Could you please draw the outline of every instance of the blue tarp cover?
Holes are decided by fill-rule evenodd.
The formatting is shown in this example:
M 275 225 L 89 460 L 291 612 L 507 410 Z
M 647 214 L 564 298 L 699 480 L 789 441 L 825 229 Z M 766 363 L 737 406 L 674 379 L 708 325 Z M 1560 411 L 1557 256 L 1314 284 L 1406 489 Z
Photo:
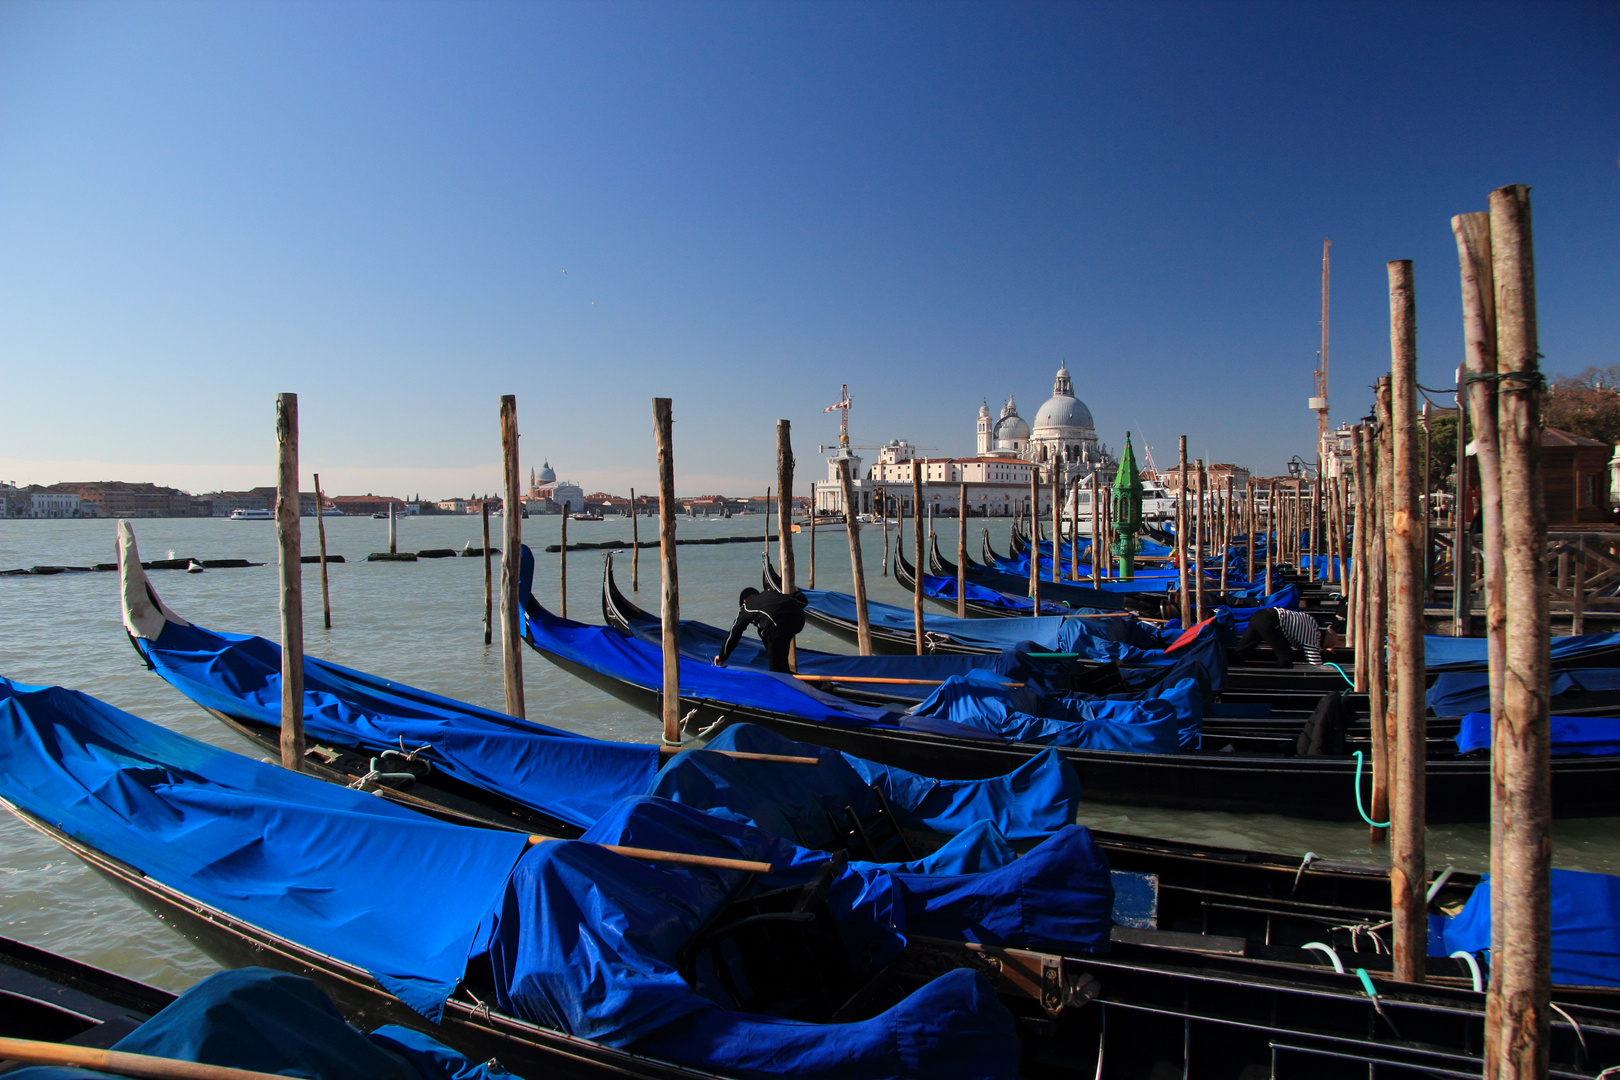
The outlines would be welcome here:
M 1490 710 L 1488 672 L 1444 672 L 1436 676 L 1426 695 L 1427 704 L 1436 716 L 1456 716 Z M 1568 670 L 1553 670 L 1549 685 L 1550 695 L 1554 698 L 1568 694 L 1577 695 L 1584 691 L 1592 692 L 1620 690 L 1620 668 L 1585 668 Z
M 994 733 L 1016 741 L 1083 749 L 1166 754 L 1177 753 L 1183 741 L 1183 727 L 1192 727 L 1190 738 L 1196 740 L 1202 698 L 1191 678 L 1176 684 L 1173 699 L 1120 700 L 1085 698 L 1075 695 L 1056 698 L 1006 686 L 1000 678 L 972 673 L 949 679 L 915 710 L 913 716 L 940 719 Z M 1178 713 L 1178 705 L 1197 712 L 1189 724 Z
M 260 927 L 362 968 L 413 1008 L 436 1021 L 462 974 L 475 928 L 500 893 L 527 839 L 521 834 L 448 825 L 373 796 L 327 783 L 186 738 L 75 691 L 20 685 L 0 677 L 0 796 L 71 835 L 192 897 Z
M 645 793 L 660 765 L 657 746 L 603 741 L 525 721 L 307 656 L 305 657 L 304 724 L 307 735 L 324 742 L 369 750 L 429 748 L 421 754 L 445 773 L 479 788 L 497 792 L 577 826 L 586 827 L 624 797 Z M 238 719 L 273 727 L 280 726 L 280 645 L 262 638 L 224 633 L 169 622 L 154 643 L 137 638 L 137 646 L 157 673 L 198 704 Z
M 1471 666 L 1485 665 L 1488 661 L 1486 640 L 1482 638 L 1458 638 L 1430 635 L 1425 637 L 1425 655 L 1427 669 L 1434 670 L 1466 665 Z M 1620 647 L 1620 632 L 1612 633 L 1554 637 L 1551 643 L 1551 657 L 1554 662 L 1563 661 L 1573 663 L 1590 653 Z
M 1055 751 L 1044 752 L 1005 776 L 981 780 L 940 780 L 788 739 L 756 725 L 735 724 L 710 741 L 707 749 L 683 753 L 664 766 L 649 793 L 734 818 L 807 848 L 829 848 L 836 840 L 826 814 L 841 815 L 850 806 L 864 818 L 882 809 L 873 785 L 878 785 L 900 826 L 956 835 L 986 820 L 1002 835 L 1016 840 L 1046 836 L 1075 821 L 1081 789 L 1073 769 Z M 819 766 L 736 760 L 713 750 L 818 758 Z
M 524 856 L 482 930 L 475 955 L 488 956 L 504 1011 L 586 1037 L 679 1061 L 700 1061 L 726 1075 L 811 1077 L 1012 1076 L 1019 1060 L 1012 1019 L 980 976 L 961 969 L 942 976 L 876 1018 L 855 1023 L 815 1025 L 730 1011 L 712 969 L 700 965 L 692 987 L 677 974 L 677 952 L 745 883 L 739 871 L 639 863 L 594 844 L 615 844 L 769 862 L 775 869 L 757 880 L 763 890 L 805 884 L 829 859 L 766 833 L 658 799 L 627 800 L 577 842 L 543 843 Z M 1085 830 L 1071 826 L 1008 867 L 970 877 L 913 876 L 855 864 L 837 870 L 827 891 L 840 935 L 857 966 L 880 964 L 900 951 L 907 931 L 1026 947 L 1106 948 L 1113 896 L 1106 863 Z M 575 928 L 571 934 L 538 934 L 530 928 L 552 924 Z
M 1567 985 L 1620 986 L 1620 877 L 1553 868 L 1550 883 L 1551 909 L 1552 982 Z M 1488 952 L 1491 945 L 1490 875 L 1486 875 L 1459 913 L 1451 918 L 1431 917 L 1429 953 L 1446 956 L 1458 950 L 1477 954 Z
M 310 979 L 256 967 L 219 972 L 200 982 L 111 1048 L 117 1051 L 246 1070 L 322 1080 L 515 1080 L 495 1062 L 476 1063 L 423 1033 L 390 1024 L 365 1035 L 348 1024 L 332 1001 Z M 8 1080 L 74 1080 L 105 1077 L 110 1074 L 75 1068 L 39 1067 L 7 1072 Z
M 1550 716 L 1552 751 L 1553 755 L 1583 755 L 1600 756 L 1620 754 L 1620 718 L 1594 717 Z M 1459 754 L 1490 748 L 1492 732 L 1491 715 L 1487 712 L 1474 712 L 1464 715 L 1456 740 Z

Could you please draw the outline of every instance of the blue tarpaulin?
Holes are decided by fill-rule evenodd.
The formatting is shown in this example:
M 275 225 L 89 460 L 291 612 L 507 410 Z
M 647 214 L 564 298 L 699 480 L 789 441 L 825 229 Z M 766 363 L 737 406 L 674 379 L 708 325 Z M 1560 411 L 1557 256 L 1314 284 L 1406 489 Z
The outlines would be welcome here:
M 1436 676 L 1426 695 L 1427 704 L 1436 716 L 1455 716 L 1490 710 L 1488 672 L 1445 672 Z M 1620 668 L 1584 668 L 1552 671 L 1549 685 L 1550 694 L 1554 699 L 1564 695 L 1577 696 L 1583 692 L 1620 691 Z
M 1013 1076 L 1019 1058 L 1011 1018 L 979 975 L 960 970 L 940 977 L 882 1015 L 857 1023 L 814 1025 L 730 1011 L 713 968 L 699 965 L 690 986 L 677 972 L 679 949 L 744 883 L 740 871 L 639 863 L 587 842 L 543 843 L 524 857 L 482 930 L 475 955 L 488 956 L 503 1011 L 612 1045 L 624 1045 L 676 1061 L 702 1060 L 718 1072 L 741 1077 L 791 1074 L 802 1077 Z M 859 966 L 877 966 L 900 951 L 907 932 L 1025 947 L 1106 948 L 1113 900 L 1107 865 L 1084 829 L 1072 826 L 1007 868 L 961 878 L 896 874 L 881 868 L 847 866 L 835 871 L 827 891 L 840 938 Z M 774 871 L 757 879 L 761 890 L 803 885 L 827 865 L 827 858 L 761 832 L 660 800 L 629 800 L 585 835 L 587 841 L 769 862 Z M 538 935 L 529 928 L 553 923 L 578 928 L 569 935 Z
M 1443 670 L 1449 667 L 1473 666 L 1478 667 L 1488 664 L 1487 643 L 1485 638 L 1459 638 L 1429 635 L 1425 637 L 1425 662 L 1428 670 Z M 1612 662 L 1620 665 L 1620 632 L 1612 633 L 1554 637 L 1551 642 L 1551 657 L 1554 663 L 1577 664 L 1588 655 L 1601 652 L 1612 652 Z
M 1552 754 L 1557 755 L 1584 755 L 1599 756 L 1620 754 L 1620 718 L 1597 717 L 1550 716 Z M 1492 731 L 1491 715 L 1487 712 L 1474 712 L 1464 715 L 1456 740 L 1459 753 L 1464 754 L 1490 748 Z
M 1192 679 L 1177 684 L 1178 698 L 1135 700 L 1086 699 L 1077 695 L 1055 698 L 1005 686 L 1002 681 L 975 673 L 949 679 L 913 711 L 914 717 L 938 719 L 983 730 L 1016 741 L 1084 749 L 1167 754 L 1177 753 L 1182 743 L 1184 723 L 1176 707 L 1191 700 L 1197 702 L 1198 714 L 1191 726 L 1195 729 L 1201 717 L 1201 702 Z
M 527 843 L 523 834 L 452 826 L 362 792 L 329 784 L 189 739 L 72 690 L 25 686 L 0 678 L 0 796 L 71 835 L 204 903 L 365 970 L 414 1009 L 435 1020 L 462 975 L 473 934 Z
M 981 821 L 989 821 L 1001 835 L 1018 840 L 1046 836 L 1075 821 L 1081 789 L 1073 769 L 1055 752 L 1042 753 L 1007 775 L 983 780 L 940 780 L 788 739 L 755 725 L 736 724 L 709 741 L 708 749 L 685 752 L 666 764 L 649 793 L 732 817 L 807 848 L 833 847 L 834 835 L 827 814 L 839 815 L 850 806 L 864 819 L 883 807 L 873 785 L 877 786 L 901 826 L 944 834 L 961 833 Z M 729 751 L 819 759 L 818 766 L 740 760 L 710 751 Z
M 1550 881 L 1551 913 L 1552 983 L 1566 985 L 1620 986 L 1620 877 L 1553 868 Z M 1488 953 L 1491 946 L 1490 875 L 1486 875 L 1454 918 L 1431 917 L 1429 953 L 1444 956 L 1460 950 L 1475 954 Z
M 495 1062 L 476 1063 L 423 1033 L 395 1025 L 384 1025 L 366 1036 L 347 1023 L 333 1002 L 310 979 L 250 966 L 209 976 L 110 1048 L 116 1051 L 245 1070 L 324 1080 L 516 1080 Z M 8 1080 L 100 1080 L 110 1074 L 76 1068 L 40 1067 L 7 1072 Z
M 620 799 L 646 791 L 660 765 L 657 746 L 603 741 L 525 721 L 307 656 L 304 680 L 304 728 L 310 738 L 377 753 L 386 750 L 417 750 L 442 772 L 484 790 L 494 791 L 577 826 L 586 827 Z M 280 726 L 280 645 L 258 637 L 220 633 L 168 621 L 155 641 L 136 638 L 137 646 L 156 672 L 200 705 L 232 717 L 273 727 Z

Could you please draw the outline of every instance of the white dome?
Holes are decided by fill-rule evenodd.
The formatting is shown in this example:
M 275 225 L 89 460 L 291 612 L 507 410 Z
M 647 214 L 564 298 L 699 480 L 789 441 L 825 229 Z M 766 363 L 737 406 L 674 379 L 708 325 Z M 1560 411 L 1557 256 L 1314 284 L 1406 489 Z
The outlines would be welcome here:
M 1016 441 L 1022 442 L 1029 440 L 1031 431 L 1029 426 L 1018 414 L 1014 413 L 1002 418 L 996 425 L 994 431 L 994 437 L 998 443 Z
M 546 461 L 543 465 L 538 476 L 538 480 L 539 484 L 552 484 L 556 482 L 556 475 L 553 469 L 549 465 L 549 461 Z
M 1055 396 L 1042 405 L 1035 417 L 1034 428 L 1037 432 L 1046 429 L 1084 429 L 1089 432 L 1094 430 L 1093 417 L 1085 404 L 1072 396 Z

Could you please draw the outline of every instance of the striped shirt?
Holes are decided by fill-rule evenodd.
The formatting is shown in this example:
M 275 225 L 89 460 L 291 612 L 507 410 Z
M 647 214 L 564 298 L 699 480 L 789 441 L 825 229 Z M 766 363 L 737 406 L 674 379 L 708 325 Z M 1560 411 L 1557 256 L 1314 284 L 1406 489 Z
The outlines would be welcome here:
M 1318 665 L 1322 663 L 1320 627 L 1311 616 L 1301 611 L 1282 608 L 1277 608 L 1280 629 L 1291 643 L 1301 649 L 1310 663 Z

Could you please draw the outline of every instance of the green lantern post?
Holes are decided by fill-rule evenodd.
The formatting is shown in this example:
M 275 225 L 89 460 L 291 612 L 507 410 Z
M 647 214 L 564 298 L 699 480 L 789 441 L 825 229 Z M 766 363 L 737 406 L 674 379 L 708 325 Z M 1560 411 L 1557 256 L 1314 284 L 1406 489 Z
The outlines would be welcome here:
M 1113 526 L 1116 536 L 1111 552 L 1115 557 L 1118 577 L 1127 580 L 1134 579 L 1134 558 L 1139 549 L 1137 535 L 1141 529 L 1143 489 L 1129 432 L 1117 470 L 1112 492 L 1112 510 Z

